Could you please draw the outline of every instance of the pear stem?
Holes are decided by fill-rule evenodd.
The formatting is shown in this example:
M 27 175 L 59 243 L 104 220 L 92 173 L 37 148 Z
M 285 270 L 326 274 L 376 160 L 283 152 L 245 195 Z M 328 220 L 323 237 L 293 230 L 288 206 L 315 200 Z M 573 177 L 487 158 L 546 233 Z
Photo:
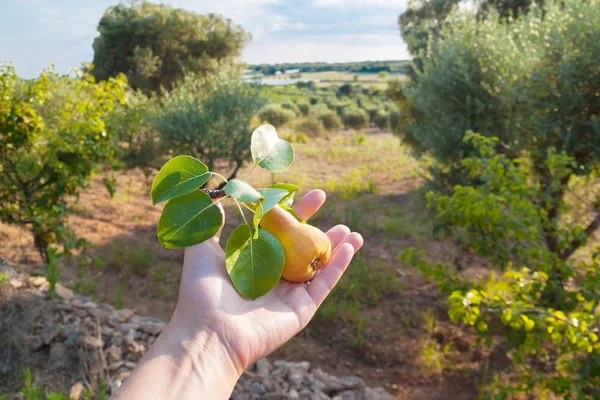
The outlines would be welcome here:
M 237 206 L 238 210 L 239 210 L 246 225 L 250 226 L 250 225 L 247 220 L 238 200 L 234 198 L 234 200 Z
M 211 189 L 201 189 L 201 191 L 202 191 L 211 197 L 211 199 L 218 199 L 222 198 L 226 196 L 225 190 L 223 189 L 209 190 Z

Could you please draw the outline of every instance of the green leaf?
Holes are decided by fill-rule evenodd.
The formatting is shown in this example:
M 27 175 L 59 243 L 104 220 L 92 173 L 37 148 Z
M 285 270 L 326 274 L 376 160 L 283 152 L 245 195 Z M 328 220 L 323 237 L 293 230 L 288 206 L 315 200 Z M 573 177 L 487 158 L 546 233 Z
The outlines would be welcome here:
M 257 201 L 262 198 L 261 194 L 249 184 L 245 181 L 237 178 L 229 181 L 224 188 L 226 194 L 239 200 L 243 202 L 253 202 Z
M 251 227 L 245 224 L 236 228 L 232 233 L 226 245 L 226 268 L 236 289 L 243 296 L 253 300 L 269 292 L 278 282 L 281 276 L 284 260 L 284 251 L 277 239 L 267 232 L 261 229 L 259 239 L 254 239 Z
M 161 169 L 155 178 L 152 185 L 151 191 L 153 204 L 155 205 L 192 192 L 200 187 L 210 179 L 212 175 L 208 170 L 207 166 L 200 161 L 190 156 L 178 156 L 169 160 Z
M 277 183 L 270 186 L 268 187 L 271 188 L 275 188 L 287 190 L 290 193 L 280 201 L 279 204 L 282 205 L 289 207 L 293 204 L 294 193 L 300 189 L 300 187 L 296 185 L 292 184 L 284 183 Z
M 264 214 L 271 210 L 274 207 L 285 197 L 290 193 L 286 189 L 267 188 L 263 188 L 258 190 L 263 197 L 263 198 L 258 201 L 255 210 L 253 220 L 255 232 L 254 238 L 258 237 L 259 232 L 258 228 L 260 220 Z
M 157 233 L 161 245 L 167 248 L 182 248 L 194 245 L 202 242 L 214 236 L 220 228 L 222 223 L 222 215 L 219 209 L 209 196 L 200 190 L 195 191 L 180 197 L 175 198 L 168 202 L 164 209 L 158 224 Z
M 254 162 L 259 166 L 271 172 L 283 172 L 288 169 L 294 159 L 294 151 L 292 145 L 286 141 L 279 138 L 276 129 L 271 125 L 262 125 L 253 132 L 251 139 L 251 151 Z

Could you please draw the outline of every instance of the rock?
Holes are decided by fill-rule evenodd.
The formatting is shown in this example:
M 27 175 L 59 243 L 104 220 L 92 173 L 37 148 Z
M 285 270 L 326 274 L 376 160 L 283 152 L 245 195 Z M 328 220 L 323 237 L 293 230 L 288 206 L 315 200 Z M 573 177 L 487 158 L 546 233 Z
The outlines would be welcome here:
M 269 363 L 267 359 L 261 359 L 256 362 L 256 369 L 258 374 L 261 375 L 269 375 L 273 368 L 271 364 Z
M 61 342 L 57 342 L 51 344 L 50 351 L 50 358 L 53 363 L 61 364 L 62 365 L 66 363 L 67 355 L 68 350 L 66 344 Z
M 125 323 L 121 324 L 121 332 L 125 334 L 126 334 L 131 331 L 135 331 L 139 329 L 140 327 L 140 325 L 139 324 L 131 323 Z
M 80 382 L 76 382 L 70 389 L 69 394 L 69 398 L 75 400 L 79 400 L 79 399 L 83 393 L 84 389 L 84 385 Z
M 126 361 L 124 365 L 126 368 L 133 369 L 136 367 L 136 363 L 130 361 Z
M 94 336 L 82 336 L 84 337 L 80 337 L 79 342 L 83 345 L 93 348 L 98 349 L 102 348 L 104 344 L 102 340 Z
M 113 336 L 115 332 L 115 330 L 106 325 L 102 325 L 101 330 L 101 334 L 105 336 Z
M 312 400 L 331 400 L 331 397 L 330 397 L 323 392 L 319 390 L 315 390 L 317 391 L 313 391 L 310 398 Z
M 115 395 L 122 384 L 122 383 L 120 380 L 116 379 L 111 383 L 110 388 L 111 395 Z
M 111 346 L 105 350 L 106 357 L 108 362 L 110 363 L 114 362 L 121 361 L 122 357 L 122 352 L 121 348 L 114 345 Z
M 293 389 L 299 390 L 302 388 L 302 384 L 304 379 L 304 375 L 301 372 L 297 371 L 293 371 L 289 373 L 288 378 L 290 385 Z
M 128 321 L 134 316 L 134 312 L 132 310 L 125 308 L 123 308 L 123 309 L 115 311 L 111 314 L 111 317 L 115 318 L 117 320 L 122 323 L 124 323 Z
M 282 400 L 284 399 L 284 395 L 281 393 L 267 393 L 264 397 L 265 400 Z
M 122 367 L 125 363 L 124 361 L 117 361 L 110 363 L 108 366 L 109 371 L 111 371 L 112 372 L 117 370 Z
M 131 373 L 131 371 L 121 371 L 116 378 L 122 382 L 124 382 Z
M 264 385 L 258 383 L 254 383 L 250 389 L 249 392 L 251 394 L 262 394 L 266 393 L 266 389 Z
M 162 322 L 149 321 L 144 323 L 143 323 L 140 328 L 142 332 L 144 332 L 151 335 L 158 336 L 162 331 L 164 327 L 164 323 Z
M 349 391 L 344 391 L 333 397 L 333 400 L 362 400 L 362 396 L 358 397 L 360 396 L 356 393 L 358 392 L 347 390 Z
M 295 389 L 291 389 L 288 393 L 286 397 L 288 398 L 286 399 L 299 399 L 299 394 Z
M 389 394 L 382 388 L 366 388 L 364 392 L 364 400 L 394 400 L 394 397 Z
M 69 289 L 65 287 L 59 283 L 56 283 L 55 288 L 55 294 L 59 297 L 64 300 L 71 300 L 74 296 L 74 292 Z
M 361 378 L 359 377 L 351 376 L 349 377 L 341 377 L 342 381 L 346 382 L 352 385 L 353 388 L 362 388 L 366 387 L 365 381 Z
M 32 276 L 28 279 L 31 284 L 36 287 L 40 287 L 48 285 L 48 283 L 47 279 L 43 276 Z
M 46 326 L 42 332 L 42 340 L 45 345 L 46 345 L 50 344 L 59 333 L 61 329 L 60 325 L 55 324 L 51 324 Z
M 24 283 L 19 280 L 14 278 L 9 280 L 9 285 L 13 287 L 14 289 L 18 289 L 22 287 Z

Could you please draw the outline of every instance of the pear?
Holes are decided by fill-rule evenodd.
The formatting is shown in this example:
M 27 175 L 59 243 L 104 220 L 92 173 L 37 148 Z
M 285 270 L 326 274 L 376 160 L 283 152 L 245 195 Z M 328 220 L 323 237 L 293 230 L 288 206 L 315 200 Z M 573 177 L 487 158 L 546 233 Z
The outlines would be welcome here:
M 301 223 L 291 214 L 278 206 L 276 206 L 264 215 L 260 222 L 261 227 L 278 239 L 284 250 L 285 258 L 282 275 L 285 280 L 292 282 L 305 282 L 311 279 L 318 268 L 325 264 L 328 260 L 331 252 L 331 243 L 327 235 L 316 227 Z

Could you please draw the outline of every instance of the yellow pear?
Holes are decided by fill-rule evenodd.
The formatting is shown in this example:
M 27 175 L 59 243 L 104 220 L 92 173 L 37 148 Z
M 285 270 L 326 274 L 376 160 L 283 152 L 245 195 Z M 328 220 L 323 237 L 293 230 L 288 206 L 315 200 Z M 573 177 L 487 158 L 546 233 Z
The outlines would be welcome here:
M 285 259 L 282 274 L 283 278 L 291 282 L 305 282 L 311 279 L 317 269 L 326 263 L 331 253 L 331 243 L 327 235 L 316 227 L 301 223 L 288 212 L 277 206 L 262 216 L 260 224 L 263 229 L 278 239 L 284 249 Z

